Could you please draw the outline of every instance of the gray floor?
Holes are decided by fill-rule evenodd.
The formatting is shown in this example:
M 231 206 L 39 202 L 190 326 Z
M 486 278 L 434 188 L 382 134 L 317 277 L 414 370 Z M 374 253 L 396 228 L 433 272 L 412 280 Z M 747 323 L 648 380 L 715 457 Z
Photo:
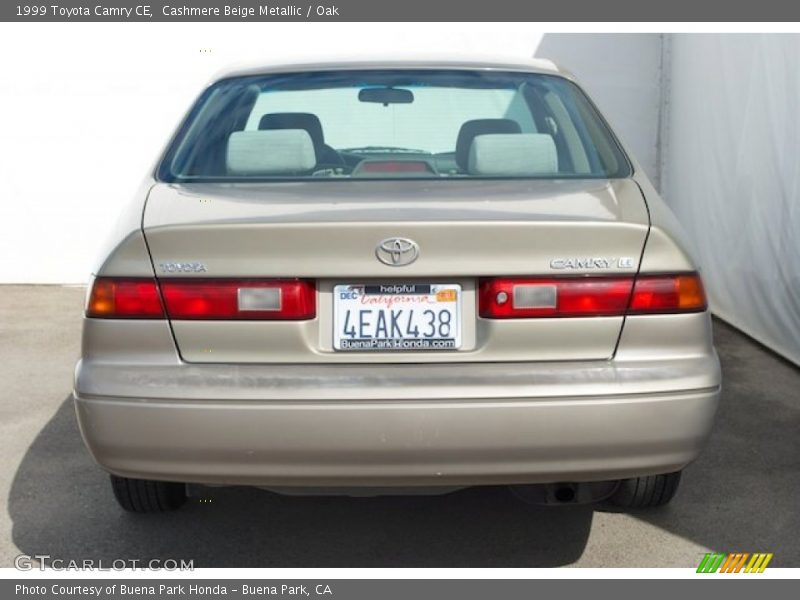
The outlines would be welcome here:
M 84 290 L 49 286 L 1 286 L 0 291 L 0 377 L 5 393 L 0 403 L 0 447 L 4 461 L 0 474 L 0 491 L 6 499 L 6 511 L 0 518 L 0 566 L 11 566 L 16 554 L 46 554 L 62 559 L 171 558 L 194 559 L 197 566 L 696 566 L 706 550 L 775 552 L 773 566 L 800 566 L 800 372 L 721 323 L 716 326 L 717 343 L 723 362 L 725 389 L 716 429 L 702 458 L 687 469 L 679 495 L 668 508 L 639 514 L 616 514 L 581 508 L 533 509 L 518 502 L 502 488 L 473 489 L 441 497 L 355 499 L 339 498 L 288 498 L 248 489 L 211 489 L 204 504 L 196 501 L 173 515 L 140 517 L 122 513 L 113 501 L 106 477 L 92 462 L 81 444 L 68 397 L 73 365 L 79 350 L 79 320 Z

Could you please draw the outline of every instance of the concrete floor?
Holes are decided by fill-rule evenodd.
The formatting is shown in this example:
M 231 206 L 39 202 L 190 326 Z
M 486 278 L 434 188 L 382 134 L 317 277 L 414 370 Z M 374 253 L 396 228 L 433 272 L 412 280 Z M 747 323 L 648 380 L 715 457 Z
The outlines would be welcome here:
M 772 565 L 800 567 L 800 372 L 722 323 L 716 325 L 717 344 L 723 362 L 725 389 L 716 428 L 705 454 L 687 469 L 678 495 L 670 507 L 636 514 L 617 514 L 582 508 L 531 508 L 514 499 L 504 488 L 471 489 L 441 497 L 327 498 L 289 498 L 249 489 L 214 489 L 207 494 L 212 503 L 195 500 L 176 514 L 140 517 L 122 513 L 113 500 L 106 475 L 95 466 L 81 444 L 69 398 L 73 365 L 79 351 L 79 319 L 83 298 L 83 289 L 48 286 L 0 286 L 0 379 L 6 394 L 0 402 L 0 446 L 3 458 L 0 487 L 7 508 L 0 518 L 0 567 L 12 566 L 16 554 L 46 554 L 62 559 L 171 558 L 194 559 L 196 567 L 335 566 L 659 566 L 695 567 L 706 550 L 775 552 Z

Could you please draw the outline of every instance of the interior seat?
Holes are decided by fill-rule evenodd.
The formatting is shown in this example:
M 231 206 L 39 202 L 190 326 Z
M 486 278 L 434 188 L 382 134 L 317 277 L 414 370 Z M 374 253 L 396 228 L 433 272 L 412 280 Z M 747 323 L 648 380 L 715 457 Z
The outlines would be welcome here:
M 558 173 L 558 157 L 555 143 L 551 135 L 536 133 L 526 134 L 483 134 L 475 137 L 470 147 L 468 161 L 469 173 L 476 176 L 491 177 L 531 177 L 552 176 Z
M 479 135 L 494 134 L 510 134 L 521 133 L 521 127 L 518 122 L 512 119 L 496 118 L 478 119 L 466 121 L 461 127 L 457 138 L 455 154 L 455 160 L 457 165 L 462 172 L 469 172 L 469 157 L 470 151 L 474 138 Z
M 333 148 L 325 143 L 323 129 L 319 118 L 311 113 L 301 113 L 269 113 L 262 116 L 259 122 L 259 130 L 302 129 L 308 132 L 313 144 L 318 165 L 345 165 L 344 161 L 340 154 Z
M 237 131 L 228 136 L 226 164 L 228 174 L 261 177 L 308 175 L 315 167 L 317 161 L 311 137 L 305 129 Z

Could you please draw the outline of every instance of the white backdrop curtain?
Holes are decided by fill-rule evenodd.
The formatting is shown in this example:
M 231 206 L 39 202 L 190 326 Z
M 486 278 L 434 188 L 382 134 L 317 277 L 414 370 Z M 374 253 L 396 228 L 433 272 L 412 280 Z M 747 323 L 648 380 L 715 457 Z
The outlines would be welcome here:
M 723 318 L 795 363 L 800 364 L 800 35 L 677 34 L 665 37 L 665 65 L 663 121 L 661 145 L 663 195 L 696 244 L 713 311 Z

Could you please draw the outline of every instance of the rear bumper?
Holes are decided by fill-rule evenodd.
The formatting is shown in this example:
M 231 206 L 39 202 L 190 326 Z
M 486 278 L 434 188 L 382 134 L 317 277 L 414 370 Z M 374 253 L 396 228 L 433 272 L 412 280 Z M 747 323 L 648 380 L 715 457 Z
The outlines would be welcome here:
M 698 455 L 711 429 L 719 393 L 719 366 L 715 355 L 691 359 L 629 363 L 615 361 L 542 365 L 521 364 L 249 367 L 172 365 L 150 366 L 79 364 L 76 381 L 75 404 L 83 438 L 96 461 L 111 473 L 131 477 L 203 483 L 277 486 L 429 486 L 607 480 L 679 470 Z

